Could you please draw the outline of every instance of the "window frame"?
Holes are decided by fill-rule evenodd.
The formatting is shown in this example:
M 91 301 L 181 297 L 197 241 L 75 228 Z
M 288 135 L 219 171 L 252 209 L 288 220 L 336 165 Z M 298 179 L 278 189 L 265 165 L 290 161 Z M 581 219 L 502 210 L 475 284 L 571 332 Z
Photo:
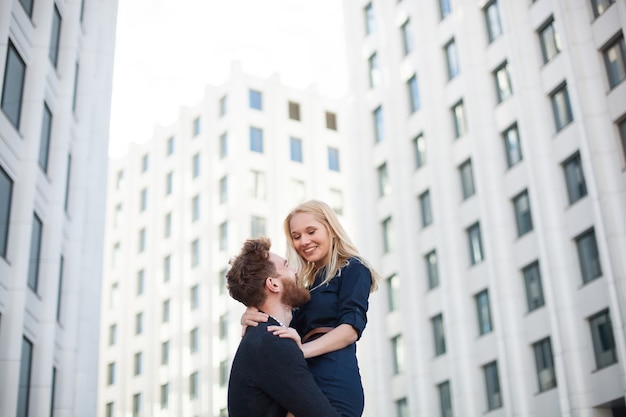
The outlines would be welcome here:
M 626 44 L 623 33 L 621 31 L 601 48 L 604 63 L 606 71 L 608 85 L 611 90 L 615 88 L 626 79 Z M 610 55 L 614 52 L 616 55 L 615 60 L 611 60 Z
M 556 132 L 560 132 L 574 121 L 574 117 L 568 90 L 567 83 L 563 82 L 549 94 L 553 115 L 553 119 L 555 124 Z
M 6 58 L 2 92 L 0 99 L 0 108 L 6 117 L 15 129 L 19 131 L 20 127 L 22 112 L 26 74 L 28 69 L 24 60 L 13 42 L 9 39 Z M 14 82 L 17 77 L 18 83 Z
M 521 237 L 530 232 L 534 229 L 532 217 L 532 213 L 529 194 L 527 188 L 513 197 L 512 201 L 514 208 L 517 231 L 517 236 Z

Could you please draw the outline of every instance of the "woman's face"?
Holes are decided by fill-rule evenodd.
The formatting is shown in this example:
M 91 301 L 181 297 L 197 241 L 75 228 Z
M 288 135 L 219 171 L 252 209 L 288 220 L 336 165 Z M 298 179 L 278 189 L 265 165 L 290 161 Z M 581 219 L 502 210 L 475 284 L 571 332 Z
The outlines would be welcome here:
M 330 258 L 331 242 L 330 236 L 325 226 L 314 218 L 316 217 L 309 213 L 296 213 L 291 219 L 289 224 L 291 237 L 293 245 L 298 254 L 305 260 L 314 263 L 318 268 L 327 264 Z

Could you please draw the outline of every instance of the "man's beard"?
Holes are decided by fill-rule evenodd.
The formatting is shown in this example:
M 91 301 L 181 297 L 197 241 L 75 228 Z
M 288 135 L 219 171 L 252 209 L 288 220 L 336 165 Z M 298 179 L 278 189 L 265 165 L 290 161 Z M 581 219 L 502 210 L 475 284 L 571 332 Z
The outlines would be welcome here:
M 283 279 L 284 290 L 281 296 L 281 303 L 288 306 L 294 307 L 298 307 L 304 304 L 310 300 L 310 294 L 308 290 L 304 288 L 299 286 L 293 281 L 287 279 Z

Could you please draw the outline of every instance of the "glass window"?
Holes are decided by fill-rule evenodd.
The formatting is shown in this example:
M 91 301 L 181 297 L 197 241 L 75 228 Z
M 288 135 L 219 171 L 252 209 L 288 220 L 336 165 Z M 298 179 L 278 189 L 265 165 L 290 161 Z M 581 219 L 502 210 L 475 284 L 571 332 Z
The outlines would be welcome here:
M 19 1 L 27 15 L 32 18 L 33 5 L 34 1 L 35 0 L 19 0 Z
M 497 95 L 498 103 L 502 102 L 512 96 L 513 93 L 510 78 L 508 67 L 508 63 L 506 61 L 498 67 L 494 72 L 494 77 Z
M 174 152 L 174 143 L 175 145 L 174 137 L 169 137 L 166 142 L 166 154 L 168 155 L 172 155 Z
M 191 353 L 195 353 L 199 351 L 199 333 L 198 328 L 193 328 L 190 332 L 189 336 L 190 352 Z
M 167 409 L 169 404 L 169 385 L 167 382 L 166 384 L 162 384 L 160 388 L 160 405 L 161 409 Z
M 410 417 L 407 398 L 405 397 L 402 398 L 395 401 L 396 409 L 396 417 Z
M 462 196 L 464 200 L 475 194 L 476 193 L 473 175 L 472 163 L 471 159 L 468 159 L 459 166 L 459 171 L 461 183 L 462 192 Z
M 225 360 L 220 362 L 219 367 L 219 384 L 221 387 L 225 387 L 227 383 L 228 380 L 229 370 L 228 362 L 229 361 Z
M 488 290 L 484 290 L 477 294 L 475 298 L 477 309 L 479 330 L 479 334 L 483 335 L 492 331 L 493 330 L 490 309 L 490 304 Z
M 328 166 L 329 170 L 339 172 L 340 170 L 339 152 L 338 148 L 328 147 Z
M 134 356 L 134 374 L 135 376 L 143 374 L 142 373 L 142 352 L 136 352 Z
M 224 222 L 219 225 L 219 249 L 223 251 L 227 249 L 228 235 L 228 222 Z
M 41 249 L 43 229 L 43 224 L 39 217 L 35 214 L 33 214 L 33 220 L 31 234 L 30 254 L 29 258 L 28 281 L 28 287 L 37 294 L 40 263 L 41 259 Z
M 200 197 L 199 195 L 195 195 L 192 199 L 192 209 L 191 218 L 192 222 L 199 220 L 200 216 Z
M 408 55 L 414 48 L 413 42 L 413 38 L 410 19 L 407 19 L 401 26 L 402 43 L 404 55 Z
M 190 288 L 190 309 L 193 310 L 197 309 L 199 306 L 199 286 L 196 284 Z
M 365 27 L 365 34 L 367 35 L 373 32 L 375 28 L 375 20 L 373 8 L 372 4 L 371 2 L 366 5 L 364 9 Z
M 452 10 L 451 4 L 451 0 L 438 0 L 441 20 L 445 19 L 447 16 L 451 14 Z
M 414 138 L 413 141 L 415 153 L 415 160 L 416 170 L 423 166 L 426 162 L 426 144 L 424 134 L 420 134 Z
M 138 234 L 138 252 L 140 253 L 144 251 L 146 246 L 146 228 L 141 228 Z
M 502 407 L 502 401 L 500 388 L 498 371 L 497 362 L 494 361 L 488 364 L 483 367 L 484 372 L 486 389 L 488 410 L 493 410 Z
M 264 172 L 252 170 L 251 173 L 251 194 L 252 198 L 257 199 L 265 199 L 267 195 L 266 176 Z
M 173 213 L 169 212 L 165 215 L 164 224 L 164 237 L 167 238 L 171 236 L 172 226 L 172 214 Z
M 461 100 L 452 107 L 451 112 L 453 120 L 454 134 L 455 139 L 460 137 L 464 135 L 467 131 L 467 127 L 463 101 Z
M 428 282 L 428 288 L 433 289 L 439 286 L 438 260 L 436 250 L 432 250 L 432 251 L 425 255 L 424 260 L 425 258 L 425 263 L 427 272 Z
M 65 194 L 64 209 L 67 214 L 69 206 L 70 198 L 70 194 L 71 176 L 72 162 L 72 158 L 71 154 L 68 154 L 67 163 L 67 168 L 65 182 Z
M 105 417 L 115 417 L 115 409 L 113 401 L 106 404 L 106 406 Z
M 398 335 L 391 338 L 392 351 L 393 369 L 393 373 L 396 375 L 404 372 L 405 368 L 405 357 L 404 344 L 402 335 Z
M 571 205 L 587 195 L 586 185 L 580 154 L 577 152 L 565 161 L 562 165 L 565 178 L 569 202 Z
M 198 396 L 199 379 L 199 375 L 197 371 L 191 374 L 189 378 L 189 395 L 190 399 L 196 399 Z
M 221 159 L 225 158 L 228 154 L 228 136 L 227 132 L 225 132 L 220 136 L 219 141 L 219 153 L 220 159 Z
M 469 241 L 470 257 L 470 263 L 473 265 L 481 262 L 484 258 L 482 246 L 482 242 L 479 222 L 474 224 L 467 229 L 468 241 Z
M 337 125 L 336 114 L 331 112 L 326 111 L 328 112 L 325 112 L 326 124 L 326 128 L 330 130 L 337 130 Z
M 456 77 L 460 73 L 460 69 L 457 50 L 455 40 L 451 39 L 444 47 L 446 59 L 448 79 L 450 80 Z
M 136 295 L 141 295 L 144 293 L 145 285 L 145 271 L 142 269 L 137 272 L 136 281 Z
M 140 195 L 140 211 L 145 211 L 147 208 L 147 189 L 145 188 L 141 190 Z
M 2 167 L 0 167 L 0 256 L 6 257 L 7 253 L 10 219 L 13 185 L 13 181 Z
M 43 171 L 47 173 L 49 157 L 49 152 L 51 135 L 52 119 L 52 114 L 49 108 L 45 102 L 44 107 L 42 124 L 40 138 L 39 158 L 38 159 L 39 165 Z
M 149 168 L 149 156 L 148 154 L 144 154 L 142 157 L 141 162 L 141 170 L 142 172 L 146 172 Z
M 21 116 L 21 108 L 23 96 L 24 82 L 26 70 L 26 65 L 17 51 L 13 43 L 9 40 L 6 62 L 3 84 L 1 104 L 0 106 L 7 117 L 16 129 L 19 129 Z M 30 2 L 32 8 L 32 0 Z
M 485 15 L 488 38 L 489 43 L 493 42 L 497 38 L 503 33 L 499 13 L 499 9 L 497 0 L 493 0 L 487 4 L 487 5 L 484 9 L 484 15 Z
M 57 66 L 60 41 L 61 25 L 62 21 L 60 13 L 58 9 L 55 4 L 54 8 L 53 17 L 50 40 L 49 51 L 48 55 L 51 62 L 56 69 Z
M 221 204 L 225 204 L 228 200 L 228 178 L 229 177 L 225 176 L 219 179 L 219 203 Z
M 140 417 L 141 412 L 142 408 L 142 397 L 141 393 L 135 393 L 133 396 L 132 413 L 132 417 Z
M 444 329 L 443 320 L 443 314 L 439 314 L 434 317 L 431 320 L 433 331 L 434 343 L 434 347 L 435 357 L 446 353 L 445 333 Z
M 164 282 L 168 282 L 171 278 L 171 255 L 168 255 L 163 258 L 163 280 Z
M 623 156 L 625 161 L 626 161 L 626 119 L 624 119 L 619 122 L 618 123 L 618 127 L 621 144 Z
M 195 266 L 199 265 L 200 259 L 200 243 L 199 239 L 196 239 L 191 242 L 191 259 L 190 261 L 191 267 L 195 267 Z
M 547 338 L 533 344 L 533 348 L 534 354 L 539 387 L 539 391 L 542 392 L 557 386 L 553 357 L 550 338 Z
M 373 112 L 374 131 L 375 137 L 375 143 L 383 142 L 384 138 L 384 128 L 383 113 L 382 106 L 378 106 Z
M 165 193 L 166 195 L 170 195 L 172 193 L 173 189 L 173 172 L 168 172 L 166 176 L 166 184 L 165 189 L 166 189 Z
M 516 123 L 515 123 L 504 131 L 502 134 L 507 163 L 507 167 L 512 167 L 513 166 L 522 160 L 522 153 L 518 128 Z
M 598 248 L 594 229 L 585 232 L 575 238 L 576 242 L 583 283 L 587 283 L 595 279 L 600 277 L 602 273 Z
M 117 363 L 113 362 L 107 365 L 107 385 L 111 385 L 115 384 L 116 376 L 116 364 Z
M 290 101 L 288 103 L 288 109 L 289 119 L 299 121 L 300 119 L 300 107 L 299 103 L 298 103 Z
M 378 59 L 377 53 L 375 52 L 368 58 L 369 78 L 370 87 L 373 88 L 380 84 L 380 77 L 381 77 Z
M 135 334 L 138 335 L 142 333 L 143 331 L 143 313 L 140 312 L 136 314 L 135 319 Z
M 391 187 L 387 165 L 386 163 L 382 163 L 377 169 L 379 198 L 391 194 Z
M 543 60 L 544 63 L 547 63 L 553 59 L 561 50 L 560 41 L 558 34 L 556 31 L 553 18 L 551 17 L 544 25 L 539 28 L 538 33 L 540 41 Z
M 63 322 L 61 321 L 62 303 L 63 297 L 62 297 L 64 285 L 63 286 L 64 268 L 64 256 L 61 254 L 59 264 L 59 276 L 57 294 L 56 318 L 58 323 Z
M 419 110 L 420 106 L 420 99 L 419 94 L 418 83 L 416 75 L 413 75 L 407 82 L 407 86 L 409 97 L 409 107 L 411 113 Z
M 78 94 L 78 90 L 79 70 L 79 65 L 77 61 L 75 65 L 74 80 L 72 106 L 72 110 L 75 114 L 76 110 L 77 98 Z
M 250 151 L 254 152 L 263 153 L 263 130 L 259 128 L 255 127 L 250 127 Z
M 31 378 L 33 354 L 33 343 L 25 337 L 22 338 L 21 356 L 19 364 L 20 368 L 17 407 L 17 417 L 28 417 L 29 413 L 30 394 L 31 384 Z
M 592 9 L 593 11 L 594 17 L 598 17 L 606 11 L 606 9 L 616 1 L 614 0 L 591 0 Z
M 564 83 L 556 89 L 550 94 L 550 98 L 552 106 L 556 130 L 559 131 L 573 121 L 573 116 L 568 92 L 567 85 Z
M 528 310 L 529 312 L 541 307 L 545 304 L 542 286 L 541 277 L 539 266 L 539 263 L 536 261 L 522 269 L 522 273 L 524 278 Z
M 219 115 L 220 117 L 225 115 L 227 112 L 228 103 L 228 99 L 226 95 L 225 95 L 221 97 L 219 101 Z
M 422 227 L 426 227 L 433 223 L 433 214 L 431 206 L 431 201 L 430 194 L 429 190 L 424 191 L 419 197 L 421 213 Z
M 169 341 L 165 341 L 161 343 L 161 365 L 167 365 L 169 362 L 170 342 Z
M 226 340 L 228 335 L 229 321 L 227 312 L 226 314 L 221 315 L 219 319 L 219 339 L 222 340 Z
M 291 161 L 298 162 L 302 163 L 303 161 L 302 140 L 298 138 L 290 137 L 290 157 Z
M 266 220 L 264 217 L 256 216 L 252 216 L 251 219 L 251 237 L 254 237 L 253 238 L 266 235 Z
M 249 106 L 251 109 L 262 110 L 262 93 L 258 91 L 251 89 L 249 91 Z
M 437 386 L 441 411 L 441 417 L 453 417 L 452 409 L 451 390 L 449 381 L 445 381 Z
M 200 174 L 200 155 L 201 154 L 197 153 L 193 155 L 192 160 L 192 176 L 193 178 L 197 178 Z
M 589 318 L 590 327 L 594 350 L 597 369 L 603 368 L 612 364 L 617 363 L 617 357 L 616 346 L 609 311 L 605 310 Z
M 397 274 L 393 274 L 387 278 L 386 282 L 387 286 L 388 304 L 389 311 L 393 311 L 398 309 L 400 305 L 400 287 L 399 278 Z
M 533 224 L 532 220 L 530 204 L 527 189 L 513 198 L 513 202 L 515 213 L 517 228 L 518 236 L 521 236 L 533 230 Z
M 395 237 L 395 232 L 392 218 L 389 217 L 382 221 L 383 241 L 383 253 L 387 253 L 391 251 L 394 247 Z
M 193 120 L 193 135 L 194 137 L 199 135 L 201 131 L 201 120 L 199 116 Z
M 117 329 L 118 329 L 116 324 L 112 324 L 109 328 L 109 346 L 114 346 L 117 342 Z
M 613 88 L 623 81 L 626 77 L 626 46 L 623 34 L 620 34 L 619 37 L 611 41 L 602 51 L 606 68 L 610 88 Z

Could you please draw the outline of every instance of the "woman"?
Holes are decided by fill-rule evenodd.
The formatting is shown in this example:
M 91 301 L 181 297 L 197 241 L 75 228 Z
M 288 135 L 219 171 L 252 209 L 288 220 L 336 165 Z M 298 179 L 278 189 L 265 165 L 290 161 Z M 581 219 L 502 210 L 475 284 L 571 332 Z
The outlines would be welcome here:
M 358 417 L 362 415 L 364 404 L 363 392 L 356 354 L 356 342 L 360 337 L 366 325 L 369 294 L 376 290 L 380 277 L 368 263 L 362 258 L 342 227 L 335 213 L 325 202 L 310 200 L 299 205 L 288 214 L 283 224 L 287 242 L 287 257 L 289 264 L 297 270 L 299 282 L 310 290 L 311 298 L 309 302 L 294 311 L 291 325 L 297 332 L 284 327 L 270 326 L 268 330 L 281 337 L 292 337 L 298 342 L 318 385 L 336 409 L 345 417 Z M 258 312 L 247 310 L 242 317 L 243 325 L 255 325 L 259 321 L 267 318 Z

